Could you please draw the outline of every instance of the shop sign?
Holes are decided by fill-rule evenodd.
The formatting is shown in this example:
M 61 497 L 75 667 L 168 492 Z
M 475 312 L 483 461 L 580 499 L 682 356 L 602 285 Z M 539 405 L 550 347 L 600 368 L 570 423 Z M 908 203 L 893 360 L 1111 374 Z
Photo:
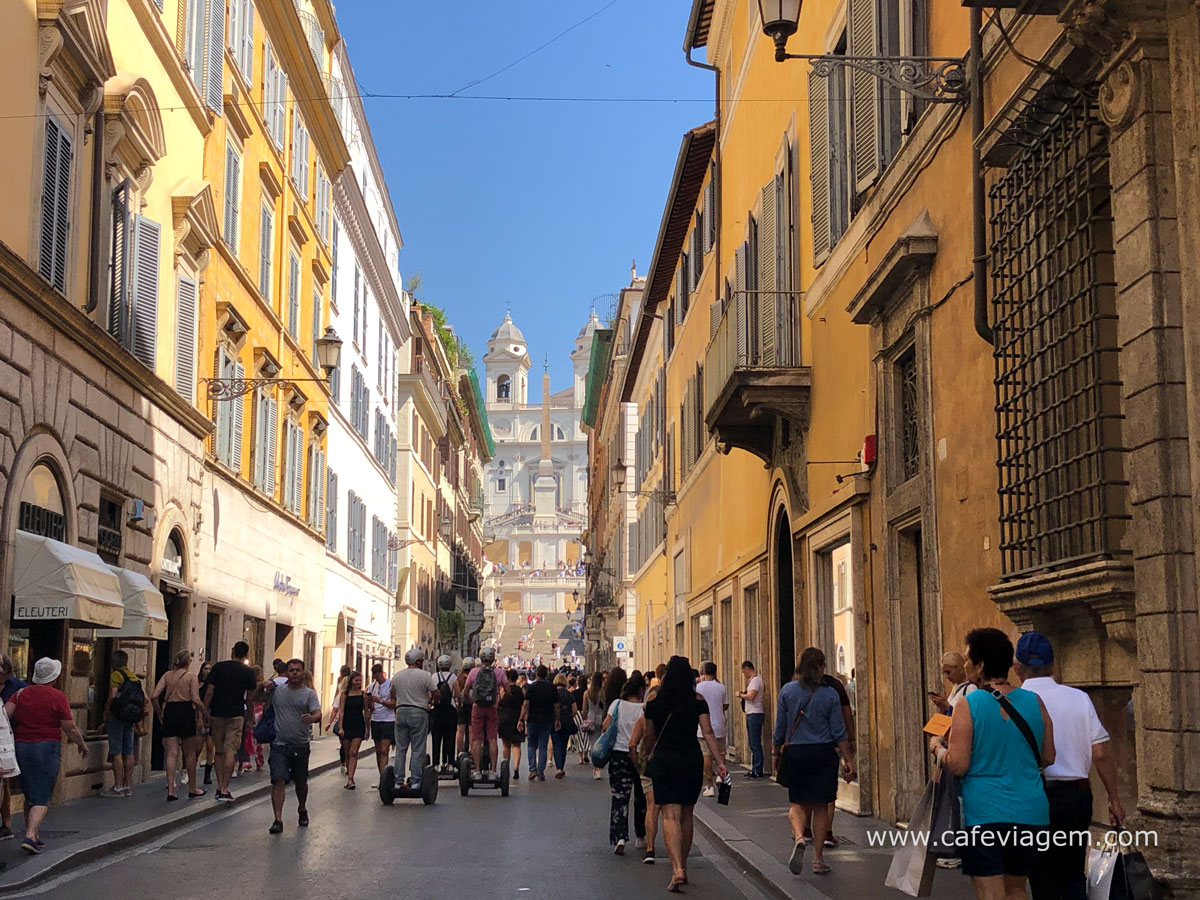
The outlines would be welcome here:
M 72 607 L 68 605 L 46 605 L 34 603 L 29 604 L 16 600 L 13 606 L 13 618 L 21 620 L 48 620 L 67 619 L 71 615 Z
M 294 597 L 298 596 L 300 592 L 300 588 L 292 585 L 291 576 L 285 576 L 282 572 L 276 571 L 274 578 L 274 583 L 273 587 L 274 591 L 278 592 L 290 597 Z
M 182 559 L 177 557 L 173 559 L 165 555 L 161 562 L 161 569 L 164 574 L 177 578 L 181 577 L 182 565 Z

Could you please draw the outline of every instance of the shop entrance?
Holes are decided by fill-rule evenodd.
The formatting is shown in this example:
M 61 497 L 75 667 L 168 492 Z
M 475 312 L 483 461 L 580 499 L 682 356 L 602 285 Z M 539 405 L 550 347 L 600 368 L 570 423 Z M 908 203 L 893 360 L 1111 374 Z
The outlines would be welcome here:
M 792 680 L 797 660 L 795 637 L 795 617 L 792 539 L 790 524 L 787 514 L 781 510 L 776 519 L 774 538 L 775 554 L 775 577 L 774 581 L 777 619 L 777 655 L 779 679 L 778 684 L 782 686 Z
M 160 590 L 163 595 L 165 611 L 168 621 L 168 639 L 154 642 L 154 669 L 151 675 L 150 683 L 145 686 L 148 691 L 153 689 L 159 679 L 172 669 L 174 653 L 186 646 L 186 635 L 187 595 L 160 582 Z M 152 715 L 151 770 L 162 771 L 165 763 L 161 731 L 161 724 L 156 717 Z M 194 665 L 191 671 L 196 672 L 199 667 Z

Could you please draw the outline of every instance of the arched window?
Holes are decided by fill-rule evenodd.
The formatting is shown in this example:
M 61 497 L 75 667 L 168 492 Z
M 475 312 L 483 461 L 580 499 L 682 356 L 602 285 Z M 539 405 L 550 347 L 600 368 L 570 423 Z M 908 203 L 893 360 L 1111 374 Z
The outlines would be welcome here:
M 497 400 L 509 400 L 511 397 L 511 381 L 509 375 L 500 375 L 496 381 Z
M 65 508 L 58 480 L 53 470 L 42 462 L 31 469 L 22 488 L 18 513 L 18 530 L 29 532 L 60 541 L 66 541 Z
M 553 439 L 561 441 L 566 440 L 565 434 L 562 428 L 556 425 L 553 432 Z

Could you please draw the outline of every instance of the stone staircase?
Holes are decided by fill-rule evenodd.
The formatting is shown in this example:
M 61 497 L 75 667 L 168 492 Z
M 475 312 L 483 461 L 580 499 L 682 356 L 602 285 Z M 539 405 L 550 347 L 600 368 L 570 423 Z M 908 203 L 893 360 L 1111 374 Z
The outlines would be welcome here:
M 571 649 L 575 650 L 578 660 L 582 662 L 585 651 L 583 640 L 575 638 L 572 625 L 575 620 L 570 613 L 543 613 L 544 619 L 541 624 L 528 625 L 527 614 L 498 610 L 493 613 L 481 636 L 484 645 L 491 640 L 498 642 L 498 659 L 507 656 L 520 656 L 529 666 L 539 653 L 545 665 L 554 668 L 571 659 Z M 518 650 L 518 642 L 528 635 L 532 639 L 524 643 L 522 649 Z M 553 643 L 558 643 L 560 657 L 554 656 Z

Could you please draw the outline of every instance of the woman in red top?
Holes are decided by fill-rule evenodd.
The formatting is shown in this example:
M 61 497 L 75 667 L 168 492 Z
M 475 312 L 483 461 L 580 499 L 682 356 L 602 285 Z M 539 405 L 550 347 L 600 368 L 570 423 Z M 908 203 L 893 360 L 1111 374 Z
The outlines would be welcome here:
M 17 759 L 21 772 L 19 776 L 24 796 L 26 836 L 20 848 L 30 854 L 41 854 L 44 845 L 37 835 L 47 812 L 51 795 L 58 776 L 61 760 L 61 733 L 78 747 L 82 757 L 87 759 L 87 747 L 72 715 L 67 695 L 53 686 L 61 673 L 62 665 L 58 660 L 43 657 L 35 663 L 31 684 L 17 692 L 5 706 L 5 711 L 12 722 Z

